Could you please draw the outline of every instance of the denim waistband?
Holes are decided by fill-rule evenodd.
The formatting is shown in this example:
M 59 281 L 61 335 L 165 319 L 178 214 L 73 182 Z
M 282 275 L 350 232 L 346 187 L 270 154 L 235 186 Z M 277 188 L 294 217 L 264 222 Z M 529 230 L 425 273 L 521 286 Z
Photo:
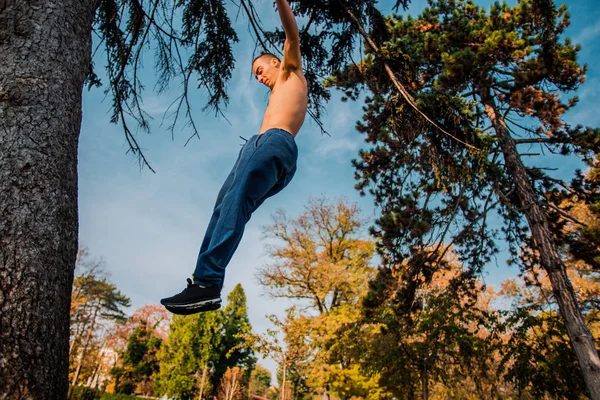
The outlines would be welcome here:
M 270 128 L 261 134 L 264 134 L 272 132 L 277 132 L 286 134 L 290 136 L 293 140 L 295 137 L 293 134 L 286 130 L 281 128 Z

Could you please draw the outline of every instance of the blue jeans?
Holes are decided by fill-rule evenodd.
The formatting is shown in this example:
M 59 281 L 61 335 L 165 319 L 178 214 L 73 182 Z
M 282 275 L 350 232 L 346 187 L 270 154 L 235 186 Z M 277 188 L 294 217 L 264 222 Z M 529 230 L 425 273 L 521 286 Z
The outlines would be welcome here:
M 217 285 L 222 288 L 225 274 L 225 270 L 240 242 L 246 224 L 250 219 L 252 213 L 268 198 L 281 191 L 291 180 L 296 170 L 298 151 L 293 135 L 282 129 L 274 128 L 266 131 L 262 134 L 252 136 L 241 149 L 237 161 L 218 194 L 214 210 L 201 246 L 194 275 L 194 283 L 210 286 Z

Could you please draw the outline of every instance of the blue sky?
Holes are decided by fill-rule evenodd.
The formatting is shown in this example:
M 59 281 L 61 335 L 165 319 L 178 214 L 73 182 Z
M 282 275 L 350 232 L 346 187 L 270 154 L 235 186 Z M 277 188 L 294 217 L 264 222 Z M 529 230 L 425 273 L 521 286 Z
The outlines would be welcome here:
M 159 97 L 147 89 L 144 95 L 144 108 L 154 119 L 150 136 L 140 132 L 137 138 L 156 173 L 140 169 L 136 158 L 130 154 L 120 126 L 109 123 L 110 101 L 99 88 L 83 92 L 83 118 L 79 150 L 79 192 L 80 240 L 95 256 L 104 258 L 112 280 L 123 293 L 132 298 L 132 310 L 146 304 L 152 304 L 183 289 L 194 268 L 199 247 L 209 220 L 217 193 L 233 164 L 243 141 L 240 136 L 247 138 L 258 132 L 267 102 L 268 89 L 255 81 L 249 73 L 253 46 L 247 34 L 247 21 L 240 16 L 235 25 L 241 40 L 235 47 L 236 68 L 229 86 L 230 103 L 225 113 L 231 124 L 221 117 L 202 113 L 201 108 L 207 96 L 200 90 L 193 93 L 192 98 L 200 139 L 194 138 L 184 147 L 191 132 L 184 128 L 177 130 L 173 139 L 165 126 L 159 126 L 163 114 L 181 88 L 175 85 Z M 351 162 L 363 144 L 363 137 L 354 130 L 355 122 L 362 116 L 361 103 L 342 103 L 335 91 L 323 121 L 330 136 L 323 136 L 314 122 L 308 117 L 296 140 L 299 150 L 298 169 L 294 179 L 284 191 L 269 200 L 252 216 L 237 252 L 227 269 L 224 296 L 239 282 L 247 293 L 250 320 L 255 330 L 261 332 L 270 327 L 266 314 L 282 315 L 289 302 L 267 298 L 253 276 L 257 268 L 269 261 L 262 238 L 262 227 L 270 223 L 270 215 L 280 207 L 293 216 L 301 213 L 310 196 L 326 195 L 331 198 L 342 195 L 359 204 L 365 216 L 372 220 L 377 214 L 369 197 L 360 197 L 355 189 Z M 583 46 L 579 59 L 588 65 L 587 83 L 579 90 L 580 104 L 567 117 L 568 122 L 600 127 L 600 114 L 595 106 L 600 103 L 600 57 L 597 44 L 600 36 L 600 4 L 595 0 L 574 0 L 567 2 L 573 19 L 567 35 Z M 257 9 L 265 27 L 270 28 L 280 24 L 271 0 L 256 0 Z M 499 261 L 488 268 L 486 281 L 494 286 L 517 271 Z M 155 80 L 150 57 L 142 74 L 146 88 L 152 88 Z M 567 175 L 577 163 L 563 158 L 560 167 Z M 408 13 L 416 15 L 427 3 L 415 0 Z M 95 61 L 99 70 L 105 64 L 99 51 Z M 380 9 L 389 12 L 391 1 L 383 1 Z M 264 365 L 274 371 L 274 363 L 265 360 Z M 491 2 L 479 1 L 483 6 Z

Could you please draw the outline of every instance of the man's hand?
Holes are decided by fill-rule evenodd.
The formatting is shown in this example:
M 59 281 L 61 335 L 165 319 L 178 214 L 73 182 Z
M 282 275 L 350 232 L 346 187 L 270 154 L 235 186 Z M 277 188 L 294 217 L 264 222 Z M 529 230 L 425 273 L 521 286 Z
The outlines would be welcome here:
M 286 40 L 284 46 L 284 55 L 282 61 L 282 69 L 285 71 L 292 71 L 301 68 L 301 58 L 299 40 L 299 33 L 295 18 L 289 5 L 286 0 L 276 0 L 277 6 L 286 36 Z

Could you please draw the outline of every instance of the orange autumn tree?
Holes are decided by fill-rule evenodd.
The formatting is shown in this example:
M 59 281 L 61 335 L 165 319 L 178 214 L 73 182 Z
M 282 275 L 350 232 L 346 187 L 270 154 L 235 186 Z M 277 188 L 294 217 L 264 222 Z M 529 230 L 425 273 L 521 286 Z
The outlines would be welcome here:
M 242 380 L 244 372 L 241 368 L 237 367 L 227 368 L 221 379 L 220 384 L 218 389 L 219 399 L 224 400 L 240 400 L 243 398 L 242 387 Z
M 329 349 L 337 337 L 338 330 L 343 326 L 356 320 L 359 315 L 359 303 L 368 290 L 368 281 L 374 277 L 375 269 L 370 265 L 374 252 L 374 243 L 366 239 L 365 222 L 358 207 L 344 198 L 330 200 L 323 196 L 310 199 L 303 213 L 294 218 L 288 217 L 282 210 L 273 215 L 273 224 L 264 229 L 267 237 L 275 240 L 268 245 L 269 254 L 273 262 L 260 269 L 257 275 L 269 295 L 274 298 L 288 298 L 295 302 L 294 312 L 285 320 L 296 341 L 305 347 L 304 358 L 289 374 L 297 395 L 337 396 L 344 398 L 355 396 L 372 399 L 380 398 L 381 391 L 376 383 L 377 377 L 366 376 L 359 371 L 358 365 L 351 357 L 335 358 Z
M 420 271 L 412 277 L 418 284 L 411 301 L 407 303 L 401 295 L 404 282 L 403 271 L 410 266 L 409 261 L 394 268 L 381 268 L 376 279 L 370 283 L 371 290 L 363 302 L 362 317 L 342 335 L 337 351 L 341 353 L 349 352 L 359 357 L 362 368 L 380 375 L 379 383 L 398 398 L 445 399 L 450 398 L 473 399 L 495 399 L 512 393 L 512 387 L 498 376 L 500 357 L 498 352 L 501 342 L 496 329 L 498 317 L 491 304 L 496 297 L 493 290 L 488 288 L 457 260 L 457 256 L 450 251 L 444 255 L 440 255 L 431 276 L 425 277 Z
M 277 363 L 280 372 L 279 395 L 280 400 L 293 400 L 295 390 L 289 386 L 293 383 L 294 376 L 289 377 L 291 372 L 297 371 L 308 358 L 311 351 L 310 347 L 305 343 L 303 335 L 294 329 L 293 321 L 296 319 L 296 310 L 292 307 L 286 311 L 286 317 L 283 321 L 273 314 L 266 317 L 273 323 L 273 328 L 269 328 L 262 334 L 249 333 L 238 335 L 244 341 L 235 347 L 229 352 L 232 352 L 241 347 L 249 346 L 255 351 L 266 357 L 270 358 Z

